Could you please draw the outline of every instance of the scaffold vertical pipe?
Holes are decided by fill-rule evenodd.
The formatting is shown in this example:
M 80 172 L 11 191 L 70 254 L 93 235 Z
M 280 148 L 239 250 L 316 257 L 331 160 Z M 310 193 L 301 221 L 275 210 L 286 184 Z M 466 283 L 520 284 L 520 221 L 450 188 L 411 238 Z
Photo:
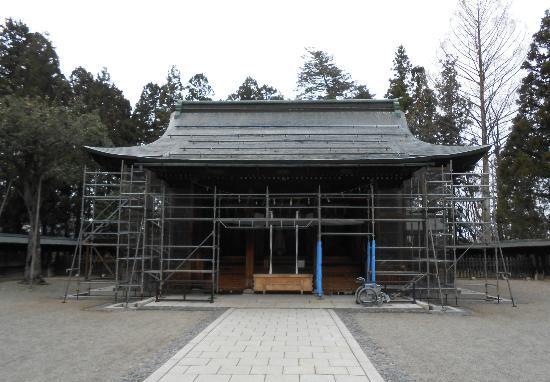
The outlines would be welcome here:
M 144 185 L 142 198 L 143 204 L 143 221 L 142 228 L 143 226 L 142 237 L 142 247 L 141 266 L 140 289 L 140 294 L 143 299 L 144 293 L 145 271 L 145 263 L 147 243 L 147 205 L 148 207 L 147 199 L 149 183 L 148 180 L 147 173 L 144 172 Z
M 376 241 L 374 238 L 371 242 L 371 247 L 372 245 L 371 252 L 372 263 L 371 266 L 371 281 L 372 283 L 376 283 Z
M 165 189 L 165 185 L 164 180 L 161 184 L 161 206 L 160 227 L 159 260 L 159 264 L 158 285 L 156 294 L 157 299 L 161 296 L 162 292 L 163 283 L 164 277 L 164 240 L 165 232 L 164 228 L 165 224 L 165 209 L 166 200 Z
M 425 170 L 422 174 L 422 187 L 424 218 L 424 245 L 426 264 L 426 279 L 427 293 L 428 305 L 431 295 L 431 288 L 430 271 L 429 248 L 429 233 L 428 229 L 429 224 L 428 209 L 428 203 L 427 180 L 426 174 Z
M 298 233 L 299 235 L 297 219 L 299 218 L 299 211 L 296 211 L 295 233 L 295 274 L 298 274 L 298 254 L 299 246 Z
M 119 177 L 118 203 L 118 209 L 117 232 L 117 241 L 115 255 L 115 286 L 114 299 L 116 303 L 118 298 L 119 284 L 120 281 L 119 276 L 119 264 L 121 243 L 120 236 L 121 229 L 122 211 L 122 206 L 123 202 L 122 197 L 123 185 L 124 160 L 121 160 L 121 167 Z
M 216 266 L 215 262 L 216 256 L 216 246 L 217 232 L 216 228 L 217 220 L 217 189 L 214 185 L 213 201 L 213 205 L 212 234 L 212 254 L 211 267 L 212 271 L 211 276 L 211 293 L 210 302 L 212 303 L 214 302 L 215 284 L 215 272 Z
M 273 274 L 273 226 L 270 222 L 269 224 L 269 273 L 270 275 Z

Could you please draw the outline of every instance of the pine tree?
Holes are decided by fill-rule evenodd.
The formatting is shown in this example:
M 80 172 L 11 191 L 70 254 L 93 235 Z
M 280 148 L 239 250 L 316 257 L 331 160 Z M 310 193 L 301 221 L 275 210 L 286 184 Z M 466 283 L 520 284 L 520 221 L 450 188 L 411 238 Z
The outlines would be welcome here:
M 164 122 L 159 114 L 161 108 L 160 101 L 161 87 L 153 83 L 149 83 L 144 86 L 139 99 L 134 108 L 132 115 L 132 119 L 136 126 L 138 133 L 138 143 L 150 143 L 157 139 L 163 132 L 166 127 L 164 126 Z
M 151 143 L 160 137 L 167 129 L 170 119 L 171 114 L 175 109 L 176 104 L 183 99 L 183 94 L 184 88 L 181 82 L 181 76 L 179 71 L 174 65 L 169 70 L 166 81 L 162 86 L 152 83 L 146 84 L 143 89 L 140 98 L 136 104 L 132 115 L 132 119 L 136 126 L 139 132 L 139 143 Z
M 519 90 L 518 112 L 513 121 L 512 131 L 502 153 L 501 163 L 498 169 L 499 183 L 498 216 L 501 229 L 507 238 L 547 238 L 550 234 L 550 11 L 547 10 L 542 20 L 540 29 L 534 36 L 527 58 L 522 67 L 527 73 Z
M 260 86 L 257 81 L 253 78 L 249 76 L 244 81 L 239 87 L 236 92 L 229 95 L 227 100 L 280 100 L 284 99 L 280 92 L 275 88 L 266 84 Z
M 185 89 L 181 81 L 181 75 L 178 69 L 173 65 L 169 70 L 167 76 L 166 81 L 161 87 L 159 102 L 162 110 L 166 115 L 162 116 L 164 121 L 169 121 L 170 115 L 175 109 L 176 104 L 183 99 L 183 93 Z
M 438 112 L 436 120 L 437 127 L 436 144 L 457 145 L 463 144 L 464 140 L 464 134 L 473 122 L 469 119 L 470 103 L 461 93 L 461 86 L 458 80 L 458 76 L 456 68 L 456 59 L 451 56 L 448 56 L 441 62 L 442 70 L 435 86 L 437 96 Z
M 356 85 L 354 89 L 352 97 L 354 99 L 370 99 L 374 98 L 374 94 L 370 92 L 366 85 Z
M 59 59 L 51 42 L 42 34 L 30 31 L 24 23 L 7 18 L 4 25 L 0 25 L 0 96 L 10 95 L 47 97 L 51 100 L 65 105 L 70 99 L 70 89 L 68 83 L 60 70 Z
M 338 67 L 334 62 L 333 56 L 321 50 L 306 49 L 306 53 L 303 57 L 304 63 L 299 72 L 297 86 L 300 93 L 299 98 L 310 99 L 339 99 L 350 98 L 354 95 L 351 94 L 355 88 L 355 84 L 352 80 L 350 75 Z
M 108 128 L 110 140 L 117 146 L 125 146 L 132 145 L 137 143 L 137 131 L 131 119 L 131 107 L 130 103 L 124 96 L 123 92 L 112 83 L 110 75 L 105 67 L 101 72 L 97 74 L 95 78 L 92 74 L 81 67 L 77 67 L 72 73 L 70 77 L 70 82 L 74 98 L 73 109 L 82 113 L 97 112 L 102 122 Z
M 412 66 L 404 48 L 401 44 L 397 49 L 393 63 L 393 68 L 394 76 L 389 80 L 390 84 L 385 96 L 387 98 L 398 98 L 402 112 L 407 113 L 412 101 L 410 93 L 413 86 L 412 81 Z
M 412 133 L 418 138 L 423 141 L 431 143 L 437 143 L 437 139 L 438 129 L 436 123 L 437 102 L 434 91 L 429 87 L 426 73 L 424 67 L 418 66 L 411 69 L 412 81 L 414 87 L 407 116 L 408 125 Z
M 212 87 L 211 87 L 207 78 L 203 73 L 198 73 L 200 74 L 196 74 L 190 78 L 186 87 L 187 93 L 185 99 L 190 101 L 194 100 L 201 101 L 211 101 L 214 94 Z

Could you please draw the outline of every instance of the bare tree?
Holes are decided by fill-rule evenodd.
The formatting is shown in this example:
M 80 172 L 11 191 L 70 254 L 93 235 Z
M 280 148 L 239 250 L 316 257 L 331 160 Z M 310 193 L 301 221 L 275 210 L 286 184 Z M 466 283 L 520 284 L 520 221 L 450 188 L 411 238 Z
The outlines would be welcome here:
M 475 128 L 470 132 L 475 140 L 484 145 L 492 145 L 492 154 L 483 156 L 483 172 L 488 175 L 484 183 L 489 184 L 490 169 L 496 169 L 501 148 L 506 140 L 511 120 L 516 110 L 515 106 L 516 92 L 519 85 L 519 72 L 524 58 L 525 50 L 523 42 L 524 36 L 510 15 L 510 1 L 504 3 L 499 0 L 459 0 L 458 8 L 452 21 L 450 37 L 443 45 L 444 52 L 456 58 L 457 71 L 464 85 L 462 89 L 472 104 L 471 115 Z M 488 218 L 491 209 L 487 204 L 484 209 L 484 221 Z M 483 189 L 484 195 L 488 197 L 489 189 Z

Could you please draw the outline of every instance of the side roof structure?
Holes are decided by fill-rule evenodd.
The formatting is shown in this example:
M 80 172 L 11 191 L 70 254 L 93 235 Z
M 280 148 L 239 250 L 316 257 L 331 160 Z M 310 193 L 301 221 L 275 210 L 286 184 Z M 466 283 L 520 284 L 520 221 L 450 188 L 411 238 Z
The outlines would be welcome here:
M 325 101 L 257 101 L 181 102 L 172 115 L 166 132 L 155 142 L 141 146 L 109 148 L 103 147 L 85 147 L 97 161 L 114 165 L 121 160 L 153 166 L 165 165 L 178 166 L 305 166 L 370 165 L 383 166 L 393 164 L 415 165 L 425 163 L 444 164 L 452 160 L 455 168 L 467 169 L 473 166 L 489 148 L 488 146 L 451 146 L 430 144 L 416 139 L 409 130 L 405 117 L 396 100 L 329 100 Z

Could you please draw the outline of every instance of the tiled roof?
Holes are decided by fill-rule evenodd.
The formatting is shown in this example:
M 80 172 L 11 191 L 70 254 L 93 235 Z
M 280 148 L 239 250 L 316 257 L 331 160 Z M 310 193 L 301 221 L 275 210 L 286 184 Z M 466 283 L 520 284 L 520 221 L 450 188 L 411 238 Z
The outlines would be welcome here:
M 226 102 L 182 102 L 172 115 L 168 129 L 158 140 L 150 144 L 139 146 L 110 148 L 86 147 L 93 155 L 142 162 L 171 162 L 183 165 L 216 163 L 237 165 L 288 164 L 292 163 L 329 165 L 337 163 L 367 163 L 371 164 L 412 163 L 431 161 L 445 162 L 454 159 L 470 166 L 474 163 L 488 150 L 488 146 L 449 146 L 429 144 L 416 139 L 408 129 L 405 117 L 394 100 L 346 100 L 342 101 L 248 101 Z

